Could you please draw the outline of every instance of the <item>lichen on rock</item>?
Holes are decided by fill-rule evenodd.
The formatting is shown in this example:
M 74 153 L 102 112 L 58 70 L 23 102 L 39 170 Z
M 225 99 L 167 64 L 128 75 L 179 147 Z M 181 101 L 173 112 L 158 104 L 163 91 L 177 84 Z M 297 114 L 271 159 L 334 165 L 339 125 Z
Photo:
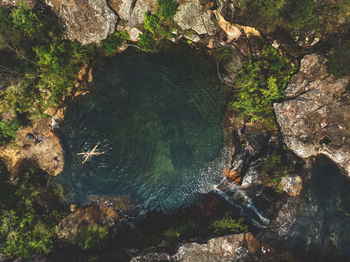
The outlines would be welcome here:
M 320 154 L 326 155 L 346 171 L 350 176 L 350 96 L 348 88 L 349 78 L 335 79 L 334 76 L 328 73 L 326 65 L 326 59 L 316 54 L 311 54 L 304 57 L 301 62 L 300 70 L 291 80 L 286 91 L 286 101 L 274 104 L 275 113 L 286 145 L 302 158 L 308 158 Z
M 217 30 L 216 24 L 212 18 L 213 12 L 203 9 L 198 0 L 191 1 L 184 3 L 180 3 L 177 12 L 174 17 L 174 21 L 179 25 L 182 30 L 194 30 L 197 34 L 202 35 L 206 34 L 209 35 L 214 35 Z
M 66 36 L 68 39 L 77 41 L 84 45 L 92 43 L 97 43 L 106 38 L 110 34 L 114 32 L 118 17 L 108 6 L 105 0 L 74 0 L 76 1 L 64 0 L 59 1 L 51 0 L 46 0 L 46 3 L 49 5 L 62 21 Z

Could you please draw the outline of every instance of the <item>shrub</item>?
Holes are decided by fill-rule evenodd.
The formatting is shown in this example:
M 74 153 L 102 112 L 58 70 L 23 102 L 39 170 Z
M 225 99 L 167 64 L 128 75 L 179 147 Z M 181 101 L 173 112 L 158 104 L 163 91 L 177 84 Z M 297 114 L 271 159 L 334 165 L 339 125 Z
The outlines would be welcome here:
M 159 17 L 166 19 L 171 19 L 176 13 L 178 5 L 174 0 L 157 0 L 157 12 L 156 12 Z
M 10 122 L 0 121 L 0 145 L 4 145 L 6 143 L 10 140 L 16 138 L 18 127 L 19 127 L 17 122 L 15 121 Z
M 150 51 L 154 50 L 155 41 L 153 39 L 148 33 L 144 33 L 140 35 L 139 34 L 139 39 L 138 46 L 141 48 L 146 51 Z
M 144 25 L 144 29 L 152 33 L 152 34 L 156 34 L 160 25 L 159 24 L 159 18 L 155 15 L 152 14 L 148 12 L 146 13 L 145 14 Z
M 248 232 L 248 226 L 244 224 L 244 220 L 243 218 L 235 219 L 228 215 L 230 214 L 226 214 L 222 219 L 217 220 L 212 223 L 210 227 L 214 232 L 215 233 L 233 233 L 244 232 Z
M 112 34 L 106 39 L 101 42 L 101 43 L 104 48 L 107 55 L 111 55 L 115 54 L 117 48 L 121 46 L 128 38 L 129 40 L 129 34 L 125 31 L 119 31 L 121 32 L 116 32 Z
M 247 63 L 243 66 L 243 70 L 239 73 L 235 72 L 228 72 L 228 76 L 235 77 L 231 82 L 235 82 L 236 88 L 236 93 L 235 100 L 231 104 L 234 109 L 247 121 L 267 120 L 265 121 L 269 123 L 275 122 L 270 120 L 274 118 L 272 103 L 282 98 L 283 98 L 285 88 L 292 74 L 294 73 L 295 69 L 290 60 L 279 55 L 276 50 L 269 46 L 264 48 L 261 59 L 258 61 L 253 61 L 251 57 L 249 58 Z M 231 69 L 236 71 L 236 66 Z
M 287 175 L 295 171 L 294 169 L 289 166 L 289 164 L 288 160 L 283 157 L 283 152 L 274 152 L 265 159 L 262 168 L 261 172 L 262 174 L 262 182 L 268 186 L 271 186 L 275 188 L 277 192 L 281 193 L 281 191 L 279 187 L 280 182 L 283 176 Z
M 199 224 L 198 222 L 193 220 L 189 220 L 175 227 L 171 227 L 166 230 L 163 232 L 163 236 L 166 240 L 173 241 L 175 241 L 184 238 L 184 236 L 191 234 L 197 229 L 199 228 Z
M 14 26 L 22 30 L 28 35 L 28 36 L 33 37 L 35 33 L 36 33 L 43 29 L 44 25 L 43 14 L 41 10 L 35 12 L 30 9 L 27 5 L 27 4 L 20 0 L 19 4 L 19 8 L 15 8 L 11 13 L 12 23 L 13 21 Z
M 80 229 L 77 236 L 73 238 L 72 239 L 72 243 L 77 245 L 82 249 L 86 250 L 97 247 L 107 236 L 108 234 L 108 229 L 106 226 L 102 226 L 94 224 L 95 225 L 84 226 Z

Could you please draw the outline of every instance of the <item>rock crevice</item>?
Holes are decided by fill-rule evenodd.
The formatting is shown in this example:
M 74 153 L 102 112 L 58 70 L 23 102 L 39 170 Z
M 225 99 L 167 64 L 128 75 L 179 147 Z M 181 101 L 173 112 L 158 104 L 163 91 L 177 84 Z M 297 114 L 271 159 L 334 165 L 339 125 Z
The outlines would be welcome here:
M 320 154 L 326 155 L 341 167 L 350 175 L 350 99 L 348 86 L 349 82 L 349 78 L 337 79 L 327 72 L 326 59 L 316 54 L 311 54 L 304 57 L 301 62 L 300 70 L 291 80 L 286 91 L 286 101 L 274 104 L 275 113 L 286 145 L 302 158 L 308 158 Z

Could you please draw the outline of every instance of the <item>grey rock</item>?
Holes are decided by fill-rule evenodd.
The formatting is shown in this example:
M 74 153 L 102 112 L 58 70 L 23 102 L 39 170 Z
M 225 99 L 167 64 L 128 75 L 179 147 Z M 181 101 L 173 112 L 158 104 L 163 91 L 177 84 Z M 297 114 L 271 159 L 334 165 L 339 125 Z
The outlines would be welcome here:
M 28 5 L 29 9 L 30 8 L 36 7 L 35 6 L 38 2 L 38 0 L 20 0 L 22 1 L 18 0 L 1 0 L 0 4 L 0 8 L 5 7 L 10 7 L 17 6 L 19 2 L 23 2 Z
M 0 262 L 5 262 L 9 261 L 8 257 L 4 254 L 2 253 L 0 253 Z
M 144 16 L 146 12 L 154 12 L 155 10 L 156 4 L 156 0 L 110 0 L 108 1 L 112 9 L 117 13 L 120 18 L 128 22 L 128 26 L 132 27 L 136 27 L 141 25 L 144 21 Z
M 203 10 L 198 0 L 189 2 L 180 3 L 177 12 L 174 17 L 174 21 L 184 30 L 194 30 L 197 34 L 202 35 L 204 34 L 213 35 L 217 32 L 217 27 L 212 17 L 212 12 L 207 10 Z
M 281 103 L 275 103 L 274 107 L 278 123 L 279 123 L 285 143 L 291 149 L 300 157 L 306 158 L 320 154 L 326 155 L 346 171 L 350 176 L 350 94 L 348 88 L 349 78 L 336 79 L 327 72 L 326 59 L 315 54 L 307 55 L 302 59 L 300 71 L 291 79 L 286 91 L 286 96 L 287 100 Z
M 84 45 L 92 43 L 98 43 L 110 34 L 114 32 L 118 17 L 108 6 L 105 0 L 74 0 L 76 1 L 64 0 L 60 1 L 46 0 L 46 2 L 58 16 L 61 20 L 65 29 L 66 37 L 71 40 L 76 40 Z

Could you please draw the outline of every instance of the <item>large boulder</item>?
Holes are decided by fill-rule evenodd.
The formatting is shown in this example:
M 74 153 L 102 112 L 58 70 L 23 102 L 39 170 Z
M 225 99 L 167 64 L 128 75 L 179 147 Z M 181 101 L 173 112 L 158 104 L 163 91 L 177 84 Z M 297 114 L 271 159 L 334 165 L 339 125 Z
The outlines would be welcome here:
M 114 32 L 118 17 L 108 6 L 105 0 L 45 0 L 48 5 L 49 5 L 62 21 L 64 26 L 67 38 L 71 40 L 76 40 L 84 45 L 92 43 L 97 43 L 106 38 L 110 34 Z
M 304 57 L 301 62 L 300 70 L 291 80 L 286 91 L 286 101 L 274 104 L 275 113 L 286 145 L 302 158 L 307 158 L 315 155 L 322 154 L 326 155 L 346 171 L 350 176 L 350 94 L 348 88 L 349 78 L 337 79 L 332 75 L 327 72 L 326 59 L 315 54 L 311 54 Z
M 217 30 L 216 22 L 212 19 L 214 15 L 212 11 L 206 10 L 202 7 L 199 0 L 192 0 L 188 1 L 180 1 L 179 5 L 178 10 L 174 17 L 174 21 L 179 25 L 182 30 L 194 30 L 197 34 L 201 35 L 205 34 L 210 35 L 214 35 Z
M 141 25 L 144 21 L 144 16 L 146 12 L 154 12 L 156 7 L 156 0 L 108 0 L 109 4 L 113 10 L 117 13 L 120 18 L 128 22 L 128 26 L 131 27 L 136 27 Z

